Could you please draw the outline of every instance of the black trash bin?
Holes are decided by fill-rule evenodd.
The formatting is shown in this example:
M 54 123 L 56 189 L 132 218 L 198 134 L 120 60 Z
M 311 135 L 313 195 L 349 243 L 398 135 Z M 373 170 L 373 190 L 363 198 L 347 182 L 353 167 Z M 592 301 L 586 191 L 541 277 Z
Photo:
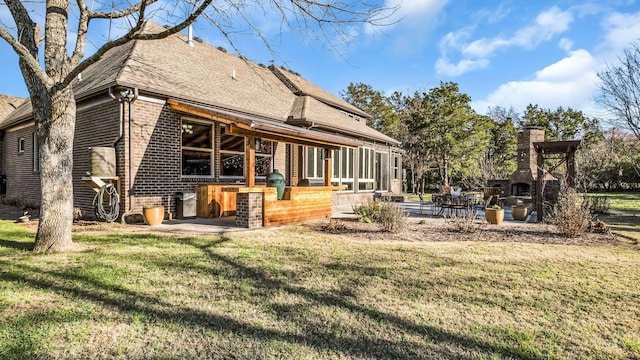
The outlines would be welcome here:
M 196 194 L 187 192 L 178 192 L 175 194 L 176 212 L 176 218 L 179 219 L 192 218 L 196 217 Z

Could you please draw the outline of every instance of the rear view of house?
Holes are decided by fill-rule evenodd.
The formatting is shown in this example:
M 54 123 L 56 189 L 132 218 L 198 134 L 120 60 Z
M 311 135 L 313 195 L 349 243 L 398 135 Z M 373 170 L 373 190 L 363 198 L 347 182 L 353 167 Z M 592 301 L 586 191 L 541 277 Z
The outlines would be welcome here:
M 320 186 L 328 190 L 334 203 L 357 203 L 371 198 L 374 191 L 400 193 L 401 189 L 401 150 L 397 141 L 367 126 L 366 121 L 369 115 L 304 79 L 301 75 L 281 67 L 257 64 L 213 46 L 176 34 L 163 40 L 135 41 L 111 50 L 84 72 L 74 85 L 77 104 L 76 131 L 74 141 L 74 204 L 91 217 L 94 193 L 91 187 L 92 176 L 106 182 L 114 182 L 119 190 L 122 211 L 127 215 L 140 212 L 145 204 L 163 204 L 170 213 L 175 212 L 175 193 L 196 192 L 198 187 L 212 185 L 221 191 L 233 187 L 250 189 L 264 184 L 268 175 L 276 170 L 283 174 L 288 188 Z M 1 173 L 6 176 L 6 195 L 19 195 L 37 201 L 39 197 L 39 158 L 30 102 L 26 101 L 0 123 L 3 132 Z M 102 167 L 108 173 L 100 173 L 90 162 L 100 158 L 102 153 L 111 166 Z M 159 24 L 147 23 L 144 31 L 155 32 L 164 30 Z M 219 209 L 198 216 L 223 216 Z

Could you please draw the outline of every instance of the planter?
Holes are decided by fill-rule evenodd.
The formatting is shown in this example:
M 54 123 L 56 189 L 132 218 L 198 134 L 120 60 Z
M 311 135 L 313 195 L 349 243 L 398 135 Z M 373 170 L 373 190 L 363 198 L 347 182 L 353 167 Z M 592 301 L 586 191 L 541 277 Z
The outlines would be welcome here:
M 143 215 L 145 223 L 150 226 L 153 226 L 161 224 L 164 218 L 164 206 L 155 206 L 151 207 L 147 207 L 143 208 Z
M 512 215 L 514 220 L 521 221 L 525 221 L 527 218 L 529 214 L 529 210 L 527 207 L 519 208 L 513 207 L 512 210 Z
M 504 209 L 499 209 L 485 208 L 485 217 L 488 223 L 499 225 L 500 224 L 501 224 L 504 219 Z

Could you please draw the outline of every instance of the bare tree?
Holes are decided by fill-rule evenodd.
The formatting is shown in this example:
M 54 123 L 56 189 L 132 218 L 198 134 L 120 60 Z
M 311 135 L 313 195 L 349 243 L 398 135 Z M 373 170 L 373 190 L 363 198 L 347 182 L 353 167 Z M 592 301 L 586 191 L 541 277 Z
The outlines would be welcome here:
M 28 2 L 16 0 L 0 0 L 0 7 L 7 6 L 13 18 L 14 26 L 0 22 L 0 37 L 11 46 L 19 58 L 19 65 L 30 96 L 42 159 L 40 176 L 41 184 L 41 210 L 34 252 L 66 251 L 72 248 L 71 228 L 73 217 L 73 197 L 72 176 L 73 144 L 76 115 L 76 102 L 71 83 L 81 72 L 101 58 L 108 50 L 135 40 L 150 40 L 164 38 L 184 29 L 200 17 L 207 20 L 213 28 L 230 41 L 233 33 L 248 30 L 262 39 L 271 52 L 269 41 L 251 19 L 250 12 L 256 8 L 268 9 L 278 16 L 285 28 L 302 31 L 328 41 L 334 38 L 350 38 L 353 24 L 362 23 L 378 25 L 394 11 L 355 0 L 345 2 L 340 0 L 244 1 L 231 0 L 216 2 L 205 0 L 177 1 L 173 4 L 151 0 L 113 2 L 107 11 L 94 11 L 82 0 L 52 0 Z M 97 51 L 89 56 L 85 55 L 89 25 L 99 21 L 117 21 L 128 25 L 124 35 L 97 46 Z M 141 31 L 144 24 L 150 17 L 167 19 L 172 25 L 157 33 L 145 33 Z M 33 19 L 41 19 L 44 14 L 44 36 L 40 36 L 42 27 Z M 39 48 L 44 40 L 43 51 Z M 74 30 L 75 36 L 68 37 Z M 237 49 L 232 41 L 231 46 Z
M 599 73 L 601 94 L 597 99 L 598 103 L 610 110 L 615 118 L 614 122 L 621 124 L 625 128 L 630 129 L 640 140 L 640 44 L 634 43 L 631 47 L 624 50 L 624 55 L 619 58 L 619 64 L 615 66 L 610 65 L 603 71 Z

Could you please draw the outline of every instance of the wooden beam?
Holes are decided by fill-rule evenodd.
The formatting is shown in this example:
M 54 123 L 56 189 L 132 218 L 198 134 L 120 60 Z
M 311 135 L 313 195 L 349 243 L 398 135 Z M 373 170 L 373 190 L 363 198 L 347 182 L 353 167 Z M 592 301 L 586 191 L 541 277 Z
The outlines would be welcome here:
M 237 117 L 228 116 L 220 114 L 212 110 L 206 109 L 200 107 L 187 104 L 172 99 L 168 99 L 167 103 L 170 109 L 185 113 L 196 116 L 208 119 L 227 124 L 241 124 L 249 127 L 253 124 L 251 120 L 244 119 Z
M 254 136 L 247 136 L 245 140 L 245 155 L 246 159 L 245 164 L 245 171 L 246 187 L 255 187 L 255 145 L 256 141 Z
M 267 140 L 286 143 L 309 146 L 316 147 L 323 147 L 333 149 L 338 149 L 341 147 L 338 145 L 329 145 L 323 142 L 306 140 L 288 135 L 280 134 L 264 131 L 246 129 L 238 126 L 234 126 L 233 123 L 229 128 L 229 133 L 234 135 L 245 136 L 252 136 Z
M 332 168 L 332 153 L 331 149 L 323 149 L 325 150 L 322 150 L 327 152 L 327 154 L 324 160 L 324 185 L 327 186 L 331 186 Z

